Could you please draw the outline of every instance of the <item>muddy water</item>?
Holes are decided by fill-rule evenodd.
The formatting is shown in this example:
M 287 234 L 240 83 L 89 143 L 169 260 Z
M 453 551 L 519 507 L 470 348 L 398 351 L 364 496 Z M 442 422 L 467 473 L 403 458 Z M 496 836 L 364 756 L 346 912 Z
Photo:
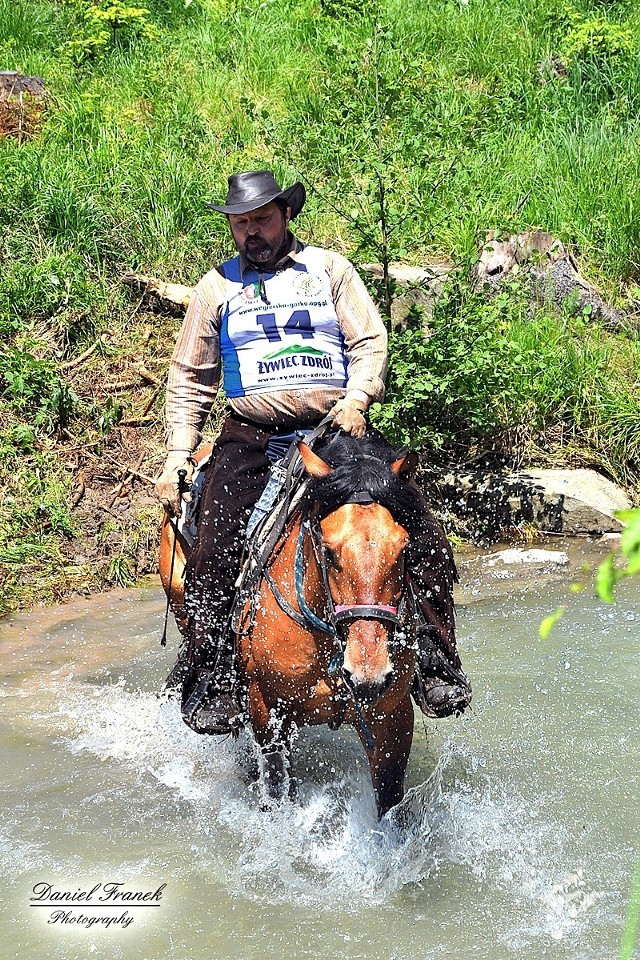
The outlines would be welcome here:
M 637 839 L 639 582 L 625 584 L 614 607 L 605 607 L 584 593 L 546 643 L 537 639 L 537 624 L 567 592 L 561 581 L 534 583 L 528 573 L 505 592 L 502 573 L 488 592 L 482 577 L 467 590 L 477 598 L 459 612 L 460 645 L 476 691 L 475 710 L 461 721 L 417 722 L 407 798 L 385 822 L 377 825 L 366 765 L 353 732 L 305 731 L 297 740 L 295 769 L 300 781 L 300 803 L 262 814 L 258 788 L 248 783 L 253 754 L 248 738 L 236 743 L 196 737 L 181 724 L 175 705 L 155 696 L 172 656 L 157 645 L 163 604 L 156 588 L 111 595 L 13 619 L 0 626 L 6 680 L 1 687 L 3 770 L 1 957 L 226 960 L 232 958 L 348 958 L 352 960 L 513 960 L 603 960 L 616 957 Z M 36 884 L 51 884 L 51 891 L 86 892 L 101 884 L 90 900 L 65 906 L 29 906 Z M 153 901 L 101 901 L 109 889 L 157 896 Z

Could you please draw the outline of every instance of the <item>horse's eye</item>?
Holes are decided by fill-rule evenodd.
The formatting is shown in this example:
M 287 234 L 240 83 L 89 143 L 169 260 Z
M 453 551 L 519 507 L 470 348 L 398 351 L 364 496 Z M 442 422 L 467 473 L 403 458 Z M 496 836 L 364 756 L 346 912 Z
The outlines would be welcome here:
M 335 557 L 331 549 L 327 546 L 323 544 L 324 555 L 327 563 L 331 564 L 335 564 Z

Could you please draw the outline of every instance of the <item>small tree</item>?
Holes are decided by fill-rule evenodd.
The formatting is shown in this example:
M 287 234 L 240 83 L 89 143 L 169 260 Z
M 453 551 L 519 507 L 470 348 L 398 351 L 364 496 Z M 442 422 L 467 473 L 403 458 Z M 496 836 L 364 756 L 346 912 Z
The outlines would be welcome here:
M 117 46 L 121 34 L 153 40 L 157 35 L 156 29 L 149 20 L 149 12 L 147 8 L 130 6 L 120 0 L 65 0 L 67 6 L 72 8 L 77 14 L 77 25 L 74 34 L 65 45 L 67 51 L 75 62 L 82 63 L 104 54 L 110 46 Z
M 257 112 L 264 129 L 275 144 L 276 151 L 325 202 L 349 222 L 359 242 L 358 254 L 375 258 L 382 264 L 381 299 L 384 314 L 390 320 L 394 290 L 389 268 L 391 262 L 409 255 L 400 228 L 412 217 L 424 225 L 439 186 L 458 161 L 462 151 L 443 151 L 439 128 L 442 121 L 435 117 L 427 95 L 428 73 L 424 64 L 412 55 L 410 38 L 397 38 L 392 27 L 375 15 L 369 22 L 368 36 L 360 44 L 354 39 L 348 46 L 337 40 L 330 43 L 325 56 L 328 67 L 297 109 L 282 121 L 274 121 L 266 110 Z M 331 171 L 331 186 L 325 190 L 319 185 L 327 171 Z

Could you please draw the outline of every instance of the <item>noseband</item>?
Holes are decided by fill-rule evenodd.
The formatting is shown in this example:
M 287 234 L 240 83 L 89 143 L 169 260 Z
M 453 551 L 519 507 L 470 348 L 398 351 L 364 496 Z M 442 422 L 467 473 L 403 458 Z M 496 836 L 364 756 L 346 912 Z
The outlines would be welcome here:
M 398 607 L 380 604 L 372 605 L 357 604 L 353 605 L 334 605 L 334 620 L 339 625 L 361 619 L 367 619 L 385 621 L 397 627 L 401 624 L 398 617 Z

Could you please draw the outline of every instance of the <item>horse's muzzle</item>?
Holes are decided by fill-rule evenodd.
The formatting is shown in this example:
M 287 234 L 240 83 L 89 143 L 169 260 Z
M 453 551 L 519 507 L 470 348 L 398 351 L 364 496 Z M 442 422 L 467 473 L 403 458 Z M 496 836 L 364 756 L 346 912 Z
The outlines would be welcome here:
M 379 679 L 375 680 L 360 678 L 354 676 L 351 671 L 343 667 L 341 673 L 344 681 L 353 696 L 360 705 L 366 706 L 375 704 L 391 686 L 394 678 L 393 668 L 389 668 Z

